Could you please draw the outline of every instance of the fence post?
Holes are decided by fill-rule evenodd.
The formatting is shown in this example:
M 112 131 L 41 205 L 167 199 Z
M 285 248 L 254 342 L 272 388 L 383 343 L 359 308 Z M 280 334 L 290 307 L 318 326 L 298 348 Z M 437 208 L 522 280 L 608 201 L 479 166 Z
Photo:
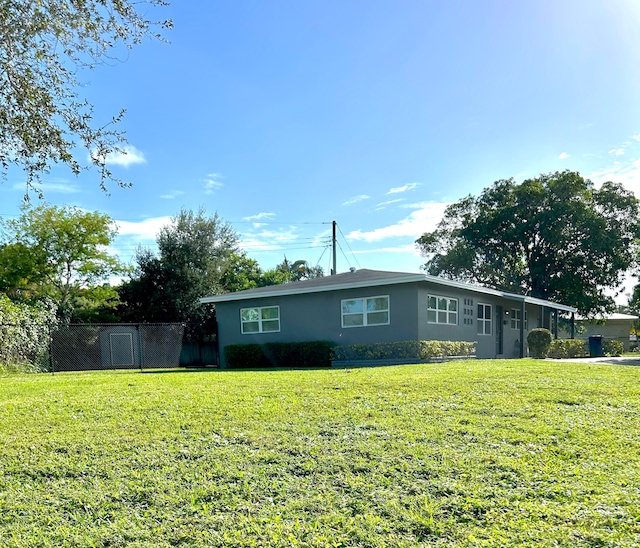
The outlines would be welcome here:
M 140 366 L 140 370 L 142 373 L 143 369 L 143 354 L 142 343 L 141 328 L 141 324 L 136 324 L 136 328 L 138 336 L 138 354 Z
M 55 375 L 55 369 L 53 355 L 53 328 L 50 324 L 49 327 L 49 360 L 50 368 L 52 375 Z

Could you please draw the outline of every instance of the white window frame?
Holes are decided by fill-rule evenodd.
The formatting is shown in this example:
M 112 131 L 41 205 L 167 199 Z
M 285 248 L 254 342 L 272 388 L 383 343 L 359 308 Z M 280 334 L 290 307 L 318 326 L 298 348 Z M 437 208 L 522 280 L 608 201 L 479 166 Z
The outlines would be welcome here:
M 342 328 L 354 328 L 380 326 L 390 324 L 390 299 L 389 295 L 378 295 L 378 296 L 351 298 L 341 300 L 341 322 Z M 376 299 L 387 299 L 387 308 L 382 310 L 368 311 L 367 308 L 367 302 Z M 344 308 L 344 303 L 351 301 L 362 301 L 362 312 L 349 312 L 345 313 Z M 368 314 L 387 312 L 387 322 L 382 322 L 370 323 L 368 320 Z M 345 316 L 358 316 L 362 315 L 362 325 L 345 325 Z
M 510 324 L 512 329 L 520 330 L 520 322 L 521 320 L 520 315 L 521 309 L 511 309 L 511 317 Z M 524 330 L 528 332 L 528 317 L 526 309 L 524 312 Z
M 269 306 L 240 308 L 241 334 L 252 335 L 264 333 L 276 333 L 280 332 L 280 309 L 278 305 L 273 305 Z M 253 310 L 257 311 L 258 319 L 247 320 L 243 320 L 243 311 Z M 263 318 L 263 309 L 277 309 L 277 318 Z M 278 329 L 264 329 L 263 322 L 272 322 L 277 320 L 278 324 Z M 245 325 L 249 323 L 254 323 L 258 321 L 258 331 L 245 331 Z
M 427 321 L 432 324 L 447 325 L 458 325 L 459 311 L 459 303 L 457 298 L 446 297 L 441 295 L 437 295 L 427 294 Z M 447 304 L 446 310 L 438 308 L 441 299 L 446 300 Z M 444 322 L 439 321 L 439 317 L 440 313 L 444 313 L 448 321 Z M 428 320 L 429 312 L 435 312 L 435 321 Z M 430 308 L 430 299 L 436 299 L 436 308 Z M 455 309 L 457 310 L 453 311 L 450 308 L 451 301 L 456 303 Z M 455 319 L 455 322 L 449 321 L 452 315 Z
M 477 330 L 477 334 L 483 336 L 488 336 L 492 335 L 493 313 L 493 307 L 491 304 L 478 302 L 477 304 L 476 313 L 477 317 L 476 319 L 478 328 Z M 481 318 L 479 314 L 477 308 L 483 307 L 483 317 Z M 488 320 L 484 317 L 488 308 L 490 312 L 490 317 Z M 487 330 L 487 325 L 488 327 L 488 333 Z

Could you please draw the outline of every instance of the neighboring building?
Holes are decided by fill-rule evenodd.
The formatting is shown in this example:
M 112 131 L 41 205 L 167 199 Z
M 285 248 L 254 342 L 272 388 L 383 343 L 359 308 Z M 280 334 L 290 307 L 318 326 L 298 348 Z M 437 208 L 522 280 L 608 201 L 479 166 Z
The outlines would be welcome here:
M 598 317 L 592 319 L 576 316 L 575 320 L 576 324 L 575 337 L 582 339 L 588 339 L 590 336 L 601 335 L 604 340 L 618 340 L 624 343 L 625 352 L 630 350 L 631 334 L 635 335 L 634 324 L 639 318 L 638 316 L 619 313 L 610 314 Z
M 543 300 L 421 274 L 368 270 L 364 269 L 330 276 L 201 298 L 201 303 L 214 303 L 216 307 L 221 368 L 225 366 L 224 347 L 231 344 L 328 340 L 340 345 L 411 340 L 444 340 L 477 341 L 477 358 L 513 358 L 526 356 L 526 337 L 529 329 L 536 327 L 552 328 L 557 325 L 558 313 L 569 313 L 573 319 L 576 308 Z

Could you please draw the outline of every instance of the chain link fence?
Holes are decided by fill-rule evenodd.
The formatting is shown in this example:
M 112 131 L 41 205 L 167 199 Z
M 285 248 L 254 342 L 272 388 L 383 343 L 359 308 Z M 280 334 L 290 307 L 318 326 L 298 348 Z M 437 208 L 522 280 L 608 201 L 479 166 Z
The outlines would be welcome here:
M 73 324 L 66 326 L 47 327 L 23 325 L 0 325 L 0 363 L 28 364 L 38 369 L 54 372 L 114 369 L 140 369 L 173 368 L 183 366 L 218 366 L 217 346 L 212 342 L 193 337 L 193 326 L 177 323 L 158 324 Z

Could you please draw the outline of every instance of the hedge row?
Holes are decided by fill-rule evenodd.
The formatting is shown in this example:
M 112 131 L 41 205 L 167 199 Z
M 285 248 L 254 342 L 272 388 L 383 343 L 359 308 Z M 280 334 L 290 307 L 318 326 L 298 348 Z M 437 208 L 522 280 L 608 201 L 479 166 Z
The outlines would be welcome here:
M 589 355 L 588 341 L 579 339 L 556 339 L 551 342 L 547 356 L 555 359 L 583 357 L 588 357 Z
M 475 355 L 475 342 L 457 341 L 404 341 L 400 342 L 359 344 L 344 346 L 337 346 L 332 349 L 332 360 L 337 361 L 342 361 L 400 359 L 425 360 L 455 356 L 465 356 L 469 357 Z
M 285 368 L 302 367 L 331 367 L 331 349 L 335 344 L 328 341 L 312 341 L 308 342 L 231 345 L 224 347 L 226 366 L 230 368 L 258 368 L 281 367 Z

